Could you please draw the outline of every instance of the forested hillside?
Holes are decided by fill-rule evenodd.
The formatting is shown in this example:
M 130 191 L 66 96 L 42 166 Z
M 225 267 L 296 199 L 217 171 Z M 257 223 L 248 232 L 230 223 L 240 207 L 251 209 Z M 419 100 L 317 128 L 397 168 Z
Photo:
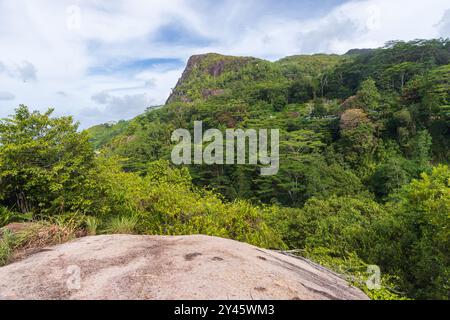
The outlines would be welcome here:
M 441 39 L 406 42 L 391 42 L 381 49 L 353 50 L 344 55 L 291 56 L 274 62 L 248 57 L 236 57 L 208 54 L 191 57 L 185 71 L 164 106 L 150 109 L 133 120 L 98 126 L 80 134 L 69 118 L 54 119 L 48 114 L 32 113 L 23 105 L 14 117 L 0 123 L 0 193 L 6 222 L 28 216 L 45 220 L 78 215 L 79 227 L 90 232 L 132 232 L 148 234 L 181 234 L 200 233 L 231 238 L 270 248 L 295 249 L 300 254 L 352 277 L 360 286 L 368 264 L 381 266 L 383 290 L 367 291 L 372 298 L 429 298 L 448 299 L 450 290 L 450 86 L 450 41 Z M 171 133 L 178 128 L 192 129 L 195 120 L 202 120 L 204 128 L 268 128 L 280 129 L 280 170 L 276 176 L 260 176 L 258 165 L 193 165 L 180 168 L 170 165 Z
M 281 173 L 275 177 L 259 177 L 256 168 L 247 166 L 193 166 L 189 169 L 197 185 L 208 186 L 220 191 L 227 199 L 244 198 L 265 203 L 277 203 L 293 207 L 301 206 L 311 197 L 327 197 L 337 195 L 371 194 L 378 201 L 385 201 L 392 192 L 430 169 L 433 164 L 449 162 L 449 78 L 450 44 L 446 40 L 406 42 L 391 42 L 384 48 L 373 50 L 352 50 L 344 56 L 330 55 L 294 56 L 285 58 L 273 63 L 259 59 L 232 57 L 209 54 L 192 57 L 183 75 L 164 108 L 144 114 L 128 123 L 105 128 L 101 133 L 91 130 L 97 145 L 105 145 L 108 151 L 128 159 L 125 165 L 127 170 L 138 171 L 150 160 L 170 158 L 170 133 L 176 128 L 191 128 L 194 120 L 202 120 L 206 128 L 280 128 L 282 132 Z M 102 138 L 106 135 L 110 137 L 109 141 Z

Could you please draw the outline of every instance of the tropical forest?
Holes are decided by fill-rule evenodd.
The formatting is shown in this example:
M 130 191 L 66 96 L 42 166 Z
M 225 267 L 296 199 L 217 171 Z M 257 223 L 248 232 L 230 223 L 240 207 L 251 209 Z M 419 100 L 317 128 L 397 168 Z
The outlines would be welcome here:
M 33 105 L 17 105 L 15 113 L 0 120 L 0 227 L 13 223 L 32 223 L 33 227 L 20 234 L 5 232 L 0 240 L 0 265 L 12 262 L 15 252 L 35 246 L 61 243 L 79 237 L 99 234 L 184 235 L 200 234 L 232 239 L 260 247 L 287 252 L 307 258 L 345 276 L 350 283 L 362 289 L 372 299 L 450 299 L 450 39 L 421 40 L 411 41 L 391 41 L 376 49 L 353 49 L 342 55 L 332 54 L 296 55 L 272 61 L 256 58 L 207 53 L 191 56 L 165 104 L 149 106 L 144 113 L 132 119 L 100 124 L 83 131 L 72 116 L 57 116 L 52 108 L 45 112 L 34 111 Z M 260 175 L 261 164 L 194 164 L 176 165 L 170 160 L 174 144 L 170 135 L 179 127 L 194 132 L 194 121 L 202 121 L 204 129 L 279 129 L 279 171 L 273 175 Z M 373 291 L 365 285 L 369 266 L 377 266 L 381 273 L 381 287 Z

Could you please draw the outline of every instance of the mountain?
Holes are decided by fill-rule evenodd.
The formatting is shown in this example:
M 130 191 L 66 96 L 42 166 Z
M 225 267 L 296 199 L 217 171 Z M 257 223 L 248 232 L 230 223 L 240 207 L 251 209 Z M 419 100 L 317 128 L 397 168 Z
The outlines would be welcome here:
M 128 121 L 122 120 L 118 122 L 101 124 L 92 127 L 88 129 L 90 134 L 90 135 L 94 137 L 92 140 L 94 147 L 97 149 L 101 147 L 111 141 L 113 137 L 117 136 L 126 130 L 130 122 Z
M 318 75 L 330 70 L 340 62 L 348 60 L 346 56 L 319 54 L 310 56 L 304 55 L 286 57 L 273 63 L 265 60 L 249 57 L 228 56 L 215 53 L 206 53 L 208 54 L 195 55 L 189 58 L 186 67 L 167 100 L 166 106 L 178 103 L 188 104 L 199 100 L 204 101 L 211 97 L 225 96 L 225 100 L 237 94 L 241 88 L 246 88 L 246 81 L 254 81 L 259 83 L 263 86 L 270 85 L 267 81 L 279 81 L 296 80 L 303 78 L 310 80 Z M 112 142 L 113 138 L 123 133 L 131 122 L 123 120 L 116 124 L 100 124 L 89 129 L 95 147 L 99 148 Z M 132 122 L 136 122 L 143 116 L 139 116 Z
M 432 148 L 433 154 L 437 161 L 448 159 L 449 142 L 446 138 L 448 128 L 446 124 L 448 97 L 448 81 L 444 80 L 450 58 L 448 41 L 422 40 L 411 42 L 391 42 L 388 47 L 377 49 L 354 49 L 343 55 L 329 55 L 323 54 L 291 56 L 272 62 L 256 58 L 227 56 L 213 53 L 192 56 L 162 110 L 149 111 L 130 121 L 121 122 L 116 125 L 101 125 L 88 129 L 96 148 L 106 147 L 119 155 L 130 158 L 130 166 L 138 168 L 142 162 L 167 156 L 170 143 L 170 132 L 165 132 L 161 129 L 153 130 L 148 128 L 156 125 L 163 127 L 191 127 L 194 119 L 202 119 L 205 126 L 222 128 L 231 127 L 275 127 L 288 131 L 295 131 L 301 128 L 322 134 L 322 142 L 328 144 L 338 139 L 340 135 L 338 122 L 343 108 L 351 107 L 362 108 L 376 126 L 379 134 L 401 141 L 405 133 L 410 139 L 419 129 L 427 129 L 434 141 Z M 373 79 L 377 90 L 381 95 L 376 103 L 378 111 L 364 101 L 359 101 L 353 106 L 348 103 L 361 87 L 362 83 L 368 78 Z M 150 151 L 140 150 L 136 153 L 135 146 L 149 137 L 163 139 L 166 143 L 157 142 L 158 148 L 149 147 Z M 412 106 L 422 101 L 429 103 L 432 97 L 434 106 L 419 108 Z M 430 98 L 426 92 L 432 92 L 435 86 L 437 92 Z M 401 152 L 408 152 L 406 144 L 402 143 Z M 429 76 L 432 82 L 425 84 Z
M 185 165 L 195 186 L 218 193 L 230 203 L 244 199 L 255 205 L 271 208 L 263 220 L 281 236 L 288 248 L 306 250 L 314 260 L 329 266 L 348 265 L 356 256 L 356 266 L 366 263 L 379 265 L 387 276 L 398 279 L 393 286 L 405 291 L 407 296 L 420 298 L 443 297 L 447 294 L 442 283 L 448 268 L 448 247 L 440 231 L 448 227 L 448 199 L 446 181 L 450 159 L 450 41 L 445 39 L 394 41 L 379 49 L 354 49 L 343 55 L 329 55 L 323 54 L 290 56 L 273 62 L 255 58 L 226 56 L 214 53 L 192 56 L 165 105 L 157 110 L 151 110 L 123 124 L 91 129 L 92 139 L 105 155 L 121 157 L 124 171 L 145 175 L 152 161 L 162 159 L 169 160 L 172 149 L 171 134 L 177 128 L 193 129 L 194 121 L 202 120 L 204 129 L 216 128 L 222 131 L 228 128 L 280 129 L 280 168 L 275 176 L 260 176 L 260 165 Z M 411 204 L 431 196 L 419 192 L 423 187 L 437 191 L 433 206 L 421 207 Z M 429 283 L 430 273 L 437 282 Z M 440 261 L 437 266 L 430 261 Z
M 192 102 L 195 98 L 208 96 L 209 90 L 214 90 L 214 88 L 205 88 L 208 84 L 213 82 L 211 79 L 217 78 L 224 74 L 236 73 L 238 72 L 249 63 L 256 63 L 261 60 L 250 57 L 243 57 L 227 56 L 214 53 L 209 53 L 207 54 L 195 55 L 190 57 L 188 61 L 185 69 L 181 77 L 167 100 L 166 104 L 178 101 L 187 102 Z

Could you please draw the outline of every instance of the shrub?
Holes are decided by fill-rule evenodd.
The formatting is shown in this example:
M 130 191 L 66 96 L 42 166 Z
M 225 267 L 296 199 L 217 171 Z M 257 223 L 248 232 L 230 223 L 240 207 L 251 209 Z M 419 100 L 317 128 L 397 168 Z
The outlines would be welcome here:
M 90 172 L 94 165 L 94 153 L 86 133 L 77 132 L 78 125 L 73 123 L 73 119 L 69 117 L 52 118 L 52 109 L 42 114 L 38 112 L 30 112 L 26 106 L 20 105 L 13 117 L 0 120 L 0 200 L 4 201 L 7 206 L 16 206 L 18 211 L 22 213 L 32 212 L 36 214 L 44 213 L 50 215 L 79 210 L 84 210 L 91 204 L 85 192 L 91 184 L 89 180 Z

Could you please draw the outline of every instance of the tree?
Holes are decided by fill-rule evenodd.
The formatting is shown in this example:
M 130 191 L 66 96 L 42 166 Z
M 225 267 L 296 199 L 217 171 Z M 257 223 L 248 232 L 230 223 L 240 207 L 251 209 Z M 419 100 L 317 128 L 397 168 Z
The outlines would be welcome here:
M 342 197 L 332 196 L 325 199 L 312 198 L 307 201 L 302 209 L 291 218 L 289 231 L 298 235 L 293 239 L 294 243 L 288 243 L 293 247 L 298 248 L 313 247 L 327 247 L 337 256 L 345 257 L 346 254 L 352 252 L 359 252 L 363 256 L 368 244 L 368 227 L 373 220 L 379 219 L 387 214 L 383 206 L 370 199 L 354 196 L 344 196 Z
M 360 89 L 357 94 L 357 99 L 365 109 L 369 111 L 378 110 L 381 98 L 381 96 L 376 86 L 375 82 L 371 77 L 362 82 Z
M 281 154 L 280 174 L 282 175 L 280 186 L 281 190 L 285 191 L 289 197 L 291 204 L 297 205 L 303 200 L 306 185 L 305 176 L 307 169 L 315 159 L 315 153 L 319 151 L 324 145 L 321 141 L 322 136 L 321 135 L 309 130 L 299 130 L 286 133 L 282 136 L 282 141 L 280 142 Z
M 356 108 L 348 109 L 340 115 L 340 129 L 343 130 L 349 130 L 357 128 L 359 125 L 370 122 L 369 121 L 369 120 L 366 113 L 361 109 Z
M 370 182 L 373 191 L 378 198 L 383 199 L 391 193 L 410 181 L 411 177 L 407 170 L 405 168 L 407 165 L 407 160 L 401 157 L 390 157 L 383 163 L 377 166 L 373 175 Z
M 70 210 L 80 210 L 91 203 L 83 194 L 89 187 L 91 170 L 95 167 L 94 152 L 86 132 L 77 132 L 78 125 L 73 123 L 72 117 L 51 118 L 53 108 L 42 114 L 36 111 L 30 112 L 26 106 L 20 105 L 14 116 L 0 120 L 0 199 L 7 206 L 24 213 L 30 212 L 37 213 L 60 213 Z
M 373 124 L 369 122 L 360 124 L 356 127 L 341 129 L 340 133 L 341 137 L 339 145 L 341 151 L 344 155 L 345 160 L 350 164 L 358 168 L 364 167 L 372 157 L 377 145 L 377 140 L 374 134 L 375 130 Z
M 399 89 L 400 91 L 404 89 L 405 84 L 412 76 L 412 75 L 416 74 L 420 71 L 421 67 L 420 63 L 410 62 L 403 62 L 392 66 L 385 70 L 383 74 L 392 88 L 394 90 Z
M 404 275 L 405 286 L 413 297 L 419 298 L 449 299 L 450 285 L 448 280 L 450 275 L 450 170 L 448 166 L 441 165 L 434 168 L 431 174 L 422 174 L 421 179 L 415 180 L 394 195 L 391 204 L 395 218 L 398 222 L 397 234 L 401 236 L 397 241 L 401 244 L 403 256 L 399 265 L 395 266 L 403 271 Z
M 306 77 L 302 77 L 294 81 L 293 81 L 289 88 L 288 93 L 288 103 L 302 103 L 307 101 L 311 99 L 315 96 L 314 91 L 315 93 L 315 88 L 312 79 Z

